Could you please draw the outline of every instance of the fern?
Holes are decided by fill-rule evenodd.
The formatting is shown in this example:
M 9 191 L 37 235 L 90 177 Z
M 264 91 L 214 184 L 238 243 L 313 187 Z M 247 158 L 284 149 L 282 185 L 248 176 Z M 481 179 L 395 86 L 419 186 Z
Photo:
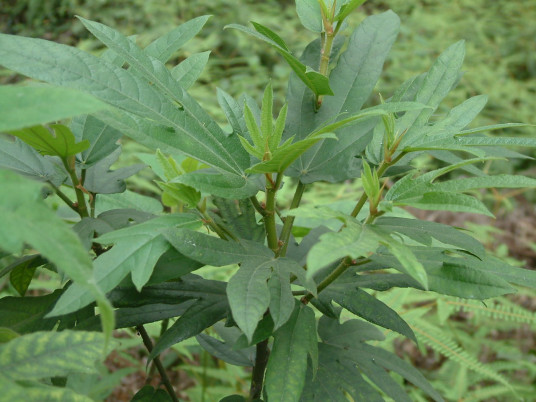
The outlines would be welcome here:
M 465 351 L 451 338 L 443 331 L 429 324 L 422 319 L 414 319 L 409 322 L 410 326 L 414 332 L 418 340 L 429 347 L 461 365 L 481 374 L 483 376 L 494 380 L 508 387 L 511 391 L 515 392 L 506 378 L 488 366 L 481 363 L 476 358 Z
M 458 298 L 454 300 L 445 300 L 444 303 L 451 313 L 460 312 L 469 312 L 474 314 L 476 319 L 480 316 L 488 317 L 494 320 L 500 320 L 521 323 L 532 324 L 536 324 L 536 314 L 514 304 L 505 305 L 506 299 L 504 298 L 500 298 L 487 305 L 483 302 L 472 300 Z

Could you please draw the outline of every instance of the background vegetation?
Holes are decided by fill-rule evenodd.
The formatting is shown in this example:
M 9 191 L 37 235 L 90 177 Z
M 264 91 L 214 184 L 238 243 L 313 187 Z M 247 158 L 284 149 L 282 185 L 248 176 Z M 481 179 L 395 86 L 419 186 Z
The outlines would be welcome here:
M 137 35 L 138 44 L 143 45 L 182 22 L 203 14 L 217 15 L 172 63 L 179 61 L 196 52 L 213 49 L 208 65 L 199 82 L 191 91 L 219 120 L 224 121 L 215 98 L 216 86 L 236 96 L 244 92 L 259 95 L 266 84 L 264 77 L 271 76 L 276 100 L 281 103 L 285 90 L 283 84 L 290 71 L 275 51 L 236 32 L 223 30 L 223 25 L 254 20 L 277 30 L 292 49 L 299 49 L 312 38 L 300 25 L 291 0 L 242 1 L 228 0 L 190 2 L 186 0 L 92 0 L 4 0 L 0 17 L 1 32 L 47 38 L 100 53 L 99 45 L 73 16 L 78 15 L 107 24 L 128 35 Z M 508 122 L 536 123 L 536 3 L 532 0 L 460 0 L 447 2 L 439 0 L 371 0 L 362 7 L 351 23 L 357 25 L 361 17 L 391 8 L 402 18 L 402 31 L 390 54 L 384 73 L 375 92 L 387 97 L 405 79 L 427 70 L 438 53 L 459 39 L 466 39 L 467 47 L 464 77 L 443 105 L 450 108 L 468 97 L 483 93 L 490 95 L 488 105 L 473 124 L 480 125 Z M 433 383 L 450 400 L 509 400 L 508 390 L 511 385 L 528 400 L 535 395 L 536 369 L 536 303 L 534 295 L 522 290 L 513 298 L 502 298 L 488 305 L 469 303 L 444 297 L 425 299 L 416 291 L 397 291 L 389 292 L 389 305 L 404 313 L 415 332 L 438 333 L 441 344 L 420 336 L 421 351 L 393 336 L 393 349 L 422 369 Z M 480 220 L 461 214 L 445 214 L 429 218 L 467 227 L 498 256 L 532 268 L 536 260 L 536 215 L 531 194 L 496 193 L 488 201 L 493 203 L 498 216 L 506 217 L 498 222 Z M 248 373 L 214 358 L 199 348 L 195 338 L 174 346 L 174 352 L 163 356 L 164 363 L 174 375 L 173 381 L 181 384 L 183 397 L 195 401 L 210 400 L 248 387 Z M 93 394 L 95 399 L 126 400 L 146 381 L 151 381 L 153 372 L 145 373 L 144 363 L 136 358 L 144 351 L 135 333 L 125 331 L 117 334 L 122 338 L 122 345 L 102 368 L 103 382 Z M 319 203 L 327 195 L 337 194 L 339 200 L 355 199 L 360 183 L 345 186 L 319 185 L 313 190 Z M 159 190 L 152 182 L 152 173 L 147 169 L 128 184 L 131 190 L 158 196 Z M 496 162 L 488 168 L 506 173 L 519 172 L 535 177 L 534 163 L 529 160 L 519 165 L 502 165 Z M 135 143 L 127 143 L 119 166 L 137 163 L 145 150 Z M 41 294 L 54 286 L 59 279 L 42 274 L 39 281 L 32 282 L 30 291 Z M 0 295 L 15 295 L 16 291 L 5 279 L 0 285 Z M 206 276 L 223 279 L 230 273 L 220 269 L 201 272 Z M 0 71 L 1 82 L 13 82 L 19 78 L 6 71 Z M 147 325 L 151 335 L 159 336 L 161 325 Z M 497 385 L 489 387 L 489 369 L 494 377 Z M 119 379 L 128 372 L 132 374 L 120 386 Z M 0 260 L 0 270 L 10 261 Z M 416 162 L 425 165 L 431 162 L 425 159 Z M 414 400 L 422 398 L 415 389 Z M 107 377 L 108 370 L 116 374 Z

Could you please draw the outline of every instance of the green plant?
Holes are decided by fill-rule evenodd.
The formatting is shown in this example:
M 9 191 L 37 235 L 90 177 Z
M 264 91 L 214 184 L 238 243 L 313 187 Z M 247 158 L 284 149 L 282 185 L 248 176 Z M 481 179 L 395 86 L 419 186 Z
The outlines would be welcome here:
M 206 59 L 195 55 L 169 70 L 164 63 L 205 25 L 207 15 L 187 22 L 143 48 L 107 25 L 80 18 L 85 27 L 109 48 L 100 58 L 75 48 L 36 39 L 0 34 L 0 61 L 4 67 L 55 86 L 0 86 L 0 131 L 17 138 L 1 140 L 0 161 L 0 213 L 3 217 L 0 246 L 11 263 L 1 271 L 21 296 L 1 298 L 0 380 L 3 388 L 18 398 L 74 397 L 69 380 L 80 371 L 89 371 L 100 350 L 106 352 L 112 328 L 137 327 L 169 394 L 145 387 L 133 399 L 177 400 L 160 354 L 172 346 L 193 336 L 208 353 L 231 364 L 253 368 L 248 400 L 381 400 L 383 395 L 401 401 L 411 400 L 400 384 L 387 370 L 405 378 L 434 400 L 443 399 L 416 369 L 380 345 L 384 337 L 377 325 L 417 341 L 415 329 L 371 291 L 408 287 L 462 298 L 482 300 L 517 291 L 513 285 L 536 287 L 535 273 L 494 260 L 474 238 L 454 227 L 410 218 L 400 207 L 492 214 L 471 192 L 478 189 L 536 187 L 536 179 L 511 175 L 490 176 L 477 167 L 481 162 L 520 156 L 504 146 L 536 147 L 536 139 L 484 136 L 489 131 L 524 125 L 515 123 L 466 128 L 487 102 L 483 94 L 468 99 L 440 119 L 432 115 L 459 79 L 464 55 L 464 42 L 457 42 L 440 55 L 428 72 L 404 82 L 392 96 L 376 106 L 364 108 L 399 30 L 399 18 L 390 11 L 367 18 L 345 41 L 340 34 L 350 13 L 365 1 L 297 0 L 297 12 L 303 25 L 321 37 L 308 45 L 298 60 L 281 37 L 262 24 L 228 26 L 270 44 L 292 68 L 286 102 L 274 119 L 272 86 L 267 85 L 260 105 L 248 94 L 236 100 L 221 89 L 217 97 L 233 132 L 225 132 L 186 91 L 203 69 Z M 146 160 L 158 176 L 166 213 L 157 201 L 126 190 L 124 179 L 137 173 L 143 165 L 110 170 L 122 150 L 117 142 L 124 134 L 157 152 Z M 314 182 L 338 183 L 360 177 L 365 191 L 350 204 L 300 205 Z M 24 296 L 37 266 L 59 273 L 68 283 L 49 295 Z M 447 165 L 423 174 L 409 165 L 416 156 L 429 151 Z M 205 278 L 191 273 L 205 266 L 222 267 L 232 265 L 238 269 L 228 281 Z M 43 201 L 43 195 L 56 194 L 72 211 L 66 223 Z M 153 344 L 143 325 L 176 317 Z M 278 199 L 283 186 L 295 189 L 288 209 Z M 441 176 L 459 168 L 470 176 L 440 181 Z M 79 341 L 83 359 L 76 359 L 68 345 Z M 73 116 L 70 126 L 42 124 Z M 48 369 L 20 363 L 29 356 Z M 342 308 L 358 317 L 340 321 Z M 43 353 L 37 340 L 55 346 Z M 214 326 L 216 337 L 203 332 Z M 223 400 L 245 400 L 237 394 Z M 41 109 L 53 99 L 54 108 Z

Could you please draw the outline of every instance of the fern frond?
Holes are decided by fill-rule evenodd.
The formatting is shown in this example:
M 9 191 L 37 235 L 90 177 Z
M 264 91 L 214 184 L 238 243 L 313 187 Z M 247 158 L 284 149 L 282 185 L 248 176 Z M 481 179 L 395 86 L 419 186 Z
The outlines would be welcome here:
M 445 301 L 445 304 L 451 308 L 453 312 L 463 311 L 466 312 L 471 312 L 478 316 L 485 316 L 493 319 L 520 323 L 535 324 L 536 322 L 536 314 L 530 311 L 516 305 L 505 305 L 498 302 L 492 302 L 488 305 L 478 301 L 457 298 L 459 299 Z
M 515 392 L 509 383 L 507 379 L 497 372 L 477 360 L 477 358 L 469 354 L 464 350 L 453 340 L 446 335 L 439 329 L 427 323 L 421 319 L 416 319 L 408 322 L 408 323 L 419 341 L 461 365 L 480 374 L 485 377 L 492 379 L 508 387 L 513 392 Z

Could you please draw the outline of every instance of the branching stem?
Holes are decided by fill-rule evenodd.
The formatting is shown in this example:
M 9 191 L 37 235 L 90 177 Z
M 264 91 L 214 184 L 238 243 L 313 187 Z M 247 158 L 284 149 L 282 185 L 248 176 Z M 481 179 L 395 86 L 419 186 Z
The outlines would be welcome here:
M 158 356 L 155 356 L 153 360 L 154 364 L 157 368 L 162 379 L 162 381 L 171 398 L 175 402 L 179 402 L 169 378 Z M 140 326 L 136 326 L 136 330 L 138 331 L 142 338 L 143 342 L 150 354 L 154 346 L 148 334 L 143 325 L 138 325 Z
M 284 257 L 286 254 L 287 248 L 295 217 L 291 216 L 286 216 L 283 227 L 280 235 L 279 242 L 280 246 L 275 256 Z M 299 181 L 292 201 L 289 209 L 293 209 L 298 207 L 301 201 L 306 185 Z

